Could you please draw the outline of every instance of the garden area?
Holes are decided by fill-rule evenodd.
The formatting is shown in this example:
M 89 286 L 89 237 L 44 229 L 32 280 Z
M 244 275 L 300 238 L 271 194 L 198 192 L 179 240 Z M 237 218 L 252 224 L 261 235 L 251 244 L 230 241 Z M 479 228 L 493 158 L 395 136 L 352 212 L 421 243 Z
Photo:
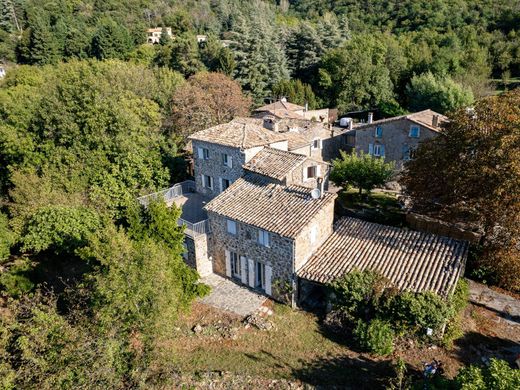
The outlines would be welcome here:
M 335 289 L 356 285 L 366 287 L 357 290 L 359 294 L 344 294 L 339 299 L 341 310 L 336 306 L 331 315 L 327 317 L 292 309 L 284 305 L 268 303 L 274 314 L 267 319 L 273 325 L 266 328 L 257 328 L 235 316 L 196 302 L 190 312 L 181 317 L 179 325 L 175 330 L 175 338 L 169 346 L 174 364 L 183 375 L 174 379 L 187 387 L 202 388 L 211 385 L 220 388 L 244 387 L 249 388 L 303 388 L 307 385 L 329 388 L 414 388 L 423 385 L 425 364 L 437 361 L 442 365 L 442 374 L 428 379 L 430 384 L 435 383 L 443 389 L 459 389 L 462 381 L 467 384 L 474 384 L 482 378 L 481 384 L 485 385 L 492 372 L 508 380 L 502 389 L 514 389 L 520 379 L 519 371 L 508 368 L 520 340 L 520 327 L 500 320 L 496 313 L 471 304 L 463 309 L 464 284 L 450 301 L 443 302 L 427 295 L 398 294 L 391 298 L 389 292 L 381 295 L 368 292 L 376 292 L 374 275 L 357 273 L 354 277 L 341 281 Z M 438 332 L 442 322 L 439 313 L 452 317 L 443 338 Z M 424 324 L 432 324 L 434 331 L 430 337 Z M 470 364 L 477 365 L 464 371 L 458 376 L 461 368 Z M 384 320 L 377 312 L 387 311 Z

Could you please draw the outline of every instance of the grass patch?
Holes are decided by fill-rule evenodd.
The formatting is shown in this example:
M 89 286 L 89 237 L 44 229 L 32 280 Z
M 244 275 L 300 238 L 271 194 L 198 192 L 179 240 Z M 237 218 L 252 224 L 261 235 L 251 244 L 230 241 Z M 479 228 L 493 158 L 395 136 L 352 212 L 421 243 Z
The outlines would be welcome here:
M 405 219 L 405 215 L 398 201 L 396 194 L 392 193 L 375 191 L 368 195 L 359 195 L 357 188 L 352 188 L 341 192 L 338 197 L 338 202 L 347 214 L 351 213 L 355 216 L 374 222 L 396 226 L 403 226 L 406 224 Z
M 368 385 L 377 384 L 391 372 L 387 361 L 365 357 L 360 360 L 361 355 L 332 340 L 323 332 L 318 319 L 315 315 L 301 311 L 293 310 L 287 306 L 275 304 L 274 314 L 270 319 L 275 323 L 275 329 L 271 331 L 262 331 L 251 328 L 245 330 L 238 320 L 231 320 L 236 326 L 241 327 L 238 340 L 218 339 L 195 335 L 191 330 L 194 324 L 206 321 L 212 321 L 208 313 L 197 313 L 197 305 L 189 316 L 182 319 L 181 335 L 173 340 L 171 346 L 175 364 L 181 372 L 195 375 L 199 372 L 212 371 L 225 371 L 255 377 L 282 379 L 298 379 L 311 384 L 334 385 L 358 385 L 362 383 Z M 223 321 L 221 312 L 219 316 L 213 320 Z

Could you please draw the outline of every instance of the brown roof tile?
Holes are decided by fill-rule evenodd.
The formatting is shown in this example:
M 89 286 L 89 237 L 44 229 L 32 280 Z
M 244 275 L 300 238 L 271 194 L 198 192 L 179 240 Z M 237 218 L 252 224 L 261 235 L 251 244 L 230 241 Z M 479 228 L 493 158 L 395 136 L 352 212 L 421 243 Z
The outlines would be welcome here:
M 277 142 L 283 141 L 287 138 L 281 134 L 268 129 L 264 128 L 262 119 L 252 118 L 246 118 L 238 117 L 227 123 L 218 125 L 192 134 L 189 139 L 209 142 L 228 146 L 239 147 L 245 149 L 260 146 L 268 145 Z
M 301 231 L 324 206 L 335 199 L 337 195 L 325 192 L 321 198 L 315 200 L 311 196 L 311 189 L 298 186 L 284 186 L 270 183 L 264 179 L 252 177 L 252 175 L 246 175 L 234 183 L 225 191 L 215 198 L 205 206 L 206 210 L 243 223 L 248 224 L 285 237 L 295 238 Z
M 249 162 L 244 165 L 244 169 L 253 172 L 274 178 L 278 180 L 282 180 L 293 170 L 300 165 L 306 160 L 306 156 L 267 147 L 255 155 Z
M 390 122 L 403 119 L 407 119 L 418 124 L 426 127 L 434 131 L 439 132 L 441 129 L 441 125 L 449 120 L 449 118 L 432 110 L 426 110 L 410 114 L 394 117 L 378 120 L 371 123 L 365 123 L 357 125 L 356 128 L 361 130 L 365 128 L 372 127 L 376 125 Z M 439 115 L 439 126 L 433 128 L 432 122 L 435 115 Z
M 312 257 L 297 273 L 299 277 L 321 283 L 331 282 L 355 268 L 360 270 L 369 269 L 378 271 L 400 289 L 415 291 L 433 291 L 445 296 L 452 291 L 459 277 L 463 274 L 468 251 L 467 242 L 416 231 L 402 229 L 368 222 L 346 216 L 336 223 L 334 232 Z

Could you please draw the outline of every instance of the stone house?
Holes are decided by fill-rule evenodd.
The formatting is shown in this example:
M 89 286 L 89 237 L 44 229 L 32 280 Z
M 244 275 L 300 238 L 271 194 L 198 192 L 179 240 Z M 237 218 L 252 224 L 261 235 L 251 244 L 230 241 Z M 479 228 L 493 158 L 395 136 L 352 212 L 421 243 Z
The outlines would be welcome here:
M 267 115 L 272 116 L 278 119 L 296 119 L 324 123 L 326 124 L 334 122 L 337 118 L 337 110 L 329 109 L 330 108 L 309 110 L 307 106 L 308 105 L 302 106 L 288 102 L 284 97 L 278 101 L 265 105 L 254 110 L 253 116 L 256 117 L 262 118 Z
M 332 233 L 335 194 L 323 193 L 317 197 L 313 196 L 311 189 L 295 185 L 285 186 L 255 175 L 246 174 L 232 185 L 229 189 L 206 205 L 211 233 L 209 240 L 209 254 L 212 259 L 214 272 L 233 279 L 237 282 L 262 291 L 267 295 L 283 300 L 285 294 L 293 295 L 296 283 L 295 273 Z
M 271 165 L 276 161 L 283 166 L 280 160 L 284 158 L 291 163 L 292 170 L 287 170 L 285 176 L 277 179 L 287 183 L 292 183 L 314 188 L 318 177 L 324 178 L 323 183 L 328 184 L 329 164 L 323 162 L 338 155 L 342 144 L 341 132 L 335 132 L 322 124 L 299 120 L 279 120 L 271 117 L 261 118 L 236 118 L 230 122 L 197 132 L 189 137 L 194 157 L 194 166 L 196 191 L 210 198 L 218 195 L 244 174 L 244 167 L 248 166 L 250 171 L 255 166 L 260 166 L 261 161 Z M 270 150 L 258 155 L 262 150 L 267 148 Z M 274 150 L 285 151 L 277 154 Z M 257 156 L 254 162 L 249 162 Z
M 317 122 L 266 117 L 262 118 L 237 118 L 228 123 L 200 131 L 190 136 L 194 158 L 194 181 L 180 183 L 161 192 L 140 198 L 140 202 L 146 206 L 147 198 L 161 196 L 168 202 L 183 209 L 178 223 L 185 226 L 185 261 L 203 275 L 215 273 L 281 301 L 301 303 L 323 290 L 324 285 L 354 268 L 379 270 L 400 288 L 416 291 L 432 290 L 441 294 L 448 294 L 462 273 L 467 256 L 467 244 L 458 240 L 370 223 L 351 218 L 335 220 L 334 207 L 336 195 L 327 191 L 329 165 L 326 161 L 344 145 L 346 133 Z M 376 142 L 389 142 L 399 138 L 391 133 L 402 131 L 404 127 L 419 126 L 419 138 L 427 131 L 432 131 L 424 113 L 411 119 L 404 117 L 370 123 L 376 127 L 386 126 L 378 140 L 371 142 L 373 153 Z M 370 131 L 362 127 L 359 132 Z
M 426 110 L 416 113 L 374 121 L 372 121 L 370 115 L 367 123 L 361 124 L 355 127 L 355 151 L 367 153 L 374 156 L 383 158 L 387 161 L 391 161 L 395 162 L 397 171 L 402 169 L 405 161 L 413 158 L 414 150 L 418 147 L 420 143 L 435 137 L 440 133 L 443 123 L 447 122 L 448 118 L 431 110 Z

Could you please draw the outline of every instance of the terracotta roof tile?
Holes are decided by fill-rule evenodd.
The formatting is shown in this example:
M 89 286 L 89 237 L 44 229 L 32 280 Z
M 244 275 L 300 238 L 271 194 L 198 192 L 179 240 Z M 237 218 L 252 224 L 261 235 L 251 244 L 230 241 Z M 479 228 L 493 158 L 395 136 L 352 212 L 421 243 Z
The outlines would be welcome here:
M 257 178 L 247 174 L 235 182 L 225 191 L 215 198 L 205 206 L 206 210 L 240 222 L 248 224 L 285 237 L 295 238 L 312 219 L 318 211 L 335 199 L 337 195 L 325 192 L 321 198 L 315 200 L 311 196 L 311 189 L 298 186 L 284 186 L 270 183 L 265 179 Z
M 394 117 L 378 120 L 371 123 L 365 123 L 357 125 L 356 128 L 361 130 L 365 128 L 372 127 L 376 125 L 404 119 L 407 119 L 418 124 L 426 127 L 434 131 L 440 132 L 441 128 L 441 125 L 449 120 L 449 118 L 432 110 L 426 110 L 410 114 Z M 439 126 L 433 128 L 433 118 L 435 115 L 439 115 Z
M 300 165 L 306 160 L 306 156 L 267 147 L 255 155 L 249 162 L 244 165 L 244 169 L 253 172 L 274 178 L 278 180 L 282 180 L 293 170 Z
M 246 149 L 254 147 L 268 145 L 277 142 L 283 141 L 287 138 L 281 134 L 268 129 L 264 128 L 262 119 L 252 118 L 246 118 L 238 117 L 227 123 L 218 125 L 192 134 L 189 139 L 209 142 L 228 146 L 239 147 Z
M 463 274 L 468 251 L 468 243 L 432 234 L 386 226 L 347 217 L 336 222 L 334 232 L 312 257 L 297 273 L 299 277 L 321 283 L 329 283 L 355 268 L 360 270 L 369 269 L 376 270 L 391 281 L 398 289 L 416 291 L 432 291 L 445 296 L 453 290 L 459 277 Z

